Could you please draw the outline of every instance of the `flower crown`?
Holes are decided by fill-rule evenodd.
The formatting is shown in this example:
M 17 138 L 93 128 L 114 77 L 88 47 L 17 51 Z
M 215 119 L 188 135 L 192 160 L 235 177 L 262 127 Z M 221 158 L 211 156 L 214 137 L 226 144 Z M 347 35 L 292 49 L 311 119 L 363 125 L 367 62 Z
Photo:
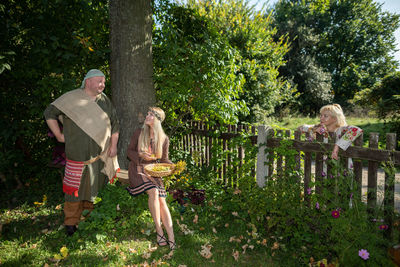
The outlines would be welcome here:
M 162 121 L 160 114 L 155 110 L 151 108 L 150 107 L 149 112 L 151 112 L 161 123 Z

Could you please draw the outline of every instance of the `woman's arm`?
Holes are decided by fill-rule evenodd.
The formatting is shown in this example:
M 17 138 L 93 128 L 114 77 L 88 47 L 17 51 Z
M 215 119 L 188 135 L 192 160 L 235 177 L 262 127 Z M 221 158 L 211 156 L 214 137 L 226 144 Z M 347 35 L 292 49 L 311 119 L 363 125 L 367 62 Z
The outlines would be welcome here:
M 140 134 L 140 130 L 136 130 L 132 136 L 127 151 L 127 156 L 131 161 L 137 165 L 139 164 L 139 160 L 138 145 L 138 138 Z
M 338 159 L 338 155 L 339 149 L 340 148 L 346 151 L 349 146 L 353 143 L 356 138 L 360 136 L 363 132 L 364 131 L 360 128 L 356 126 L 346 126 L 340 128 L 340 132 L 339 134 L 340 138 L 336 141 L 335 146 L 332 152 L 332 158 L 337 159 Z

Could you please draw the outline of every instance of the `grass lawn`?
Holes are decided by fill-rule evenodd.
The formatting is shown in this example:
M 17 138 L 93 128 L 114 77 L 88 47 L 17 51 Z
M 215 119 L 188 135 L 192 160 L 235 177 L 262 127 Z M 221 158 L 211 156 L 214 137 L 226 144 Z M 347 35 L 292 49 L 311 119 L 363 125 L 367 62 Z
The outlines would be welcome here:
M 171 254 L 168 247 L 158 247 L 155 242 L 156 238 L 152 221 L 147 206 L 147 196 L 133 198 L 129 196 L 122 185 L 114 189 L 113 193 L 121 194 L 120 200 L 129 200 L 120 204 L 120 216 L 110 222 L 95 219 L 83 230 L 79 229 L 72 237 L 66 237 L 63 222 L 61 183 L 56 179 L 45 184 L 37 181 L 26 188 L 32 192 L 24 196 L 23 192 L 14 192 L 9 195 L 14 201 L 8 202 L 13 208 L 7 208 L 2 201 L 1 215 L 0 266 L 151 266 L 247 266 L 248 264 L 256 266 L 279 266 L 272 261 L 270 250 L 262 239 L 249 235 L 249 229 L 243 229 L 243 224 L 227 219 L 211 224 L 209 220 L 214 220 L 217 214 L 206 214 L 206 207 L 196 206 L 189 208 L 181 215 L 179 210 L 182 208 L 174 202 L 170 206 L 173 218 L 178 249 Z M 111 203 L 113 210 L 105 211 L 110 213 L 115 212 L 117 203 L 115 199 L 104 204 L 103 207 Z M 67 251 L 65 258 L 60 251 L 64 246 Z M 231 237 L 236 237 L 235 241 L 228 242 Z M 43 203 L 43 195 L 48 199 Z M 199 218 L 194 222 L 196 214 Z M 49 187 L 53 190 L 44 190 Z M 237 255 L 237 260 L 233 257 Z
M 108 186 L 101 192 L 99 202 L 91 215 L 85 214 L 77 232 L 71 237 L 66 236 L 63 224 L 63 206 L 64 199 L 60 174 L 57 170 L 46 168 L 36 177 L 31 177 L 22 189 L 0 188 L 0 266 L 7 266 L 273 266 L 307 266 L 310 261 L 316 262 L 325 258 L 333 262 L 339 261 L 349 263 L 343 266 L 377 266 L 376 262 L 390 262 L 386 251 L 392 244 L 384 238 L 378 224 L 363 216 L 365 208 L 359 201 L 360 209 L 347 210 L 348 198 L 336 198 L 335 202 L 330 201 L 332 192 L 326 191 L 328 201 L 316 194 L 310 194 L 313 204 L 306 206 L 302 194 L 297 194 L 298 186 L 291 179 L 300 175 L 293 173 L 272 181 L 276 187 L 260 189 L 248 186 L 255 183 L 254 178 L 244 177 L 241 181 L 244 193 L 209 182 L 216 178 L 212 172 L 202 173 L 194 166 L 184 175 L 192 178 L 190 185 L 196 188 L 204 188 L 208 194 L 203 205 L 190 204 L 184 207 L 173 201 L 172 197 L 168 196 L 178 248 L 174 253 L 166 247 L 158 247 L 152 219 L 147 206 L 147 196 L 131 197 L 122 185 Z M 349 117 L 348 123 L 363 128 L 367 137 L 371 131 L 385 133 L 383 122 L 376 119 L 360 119 Z M 270 121 L 268 125 L 295 130 L 300 124 L 314 124 L 318 120 L 307 118 L 287 119 L 280 121 Z M 357 255 L 361 248 L 370 251 L 370 259 L 367 263 Z M 332 218 L 331 211 L 342 206 L 340 218 Z M 340 178 L 346 191 L 346 178 Z

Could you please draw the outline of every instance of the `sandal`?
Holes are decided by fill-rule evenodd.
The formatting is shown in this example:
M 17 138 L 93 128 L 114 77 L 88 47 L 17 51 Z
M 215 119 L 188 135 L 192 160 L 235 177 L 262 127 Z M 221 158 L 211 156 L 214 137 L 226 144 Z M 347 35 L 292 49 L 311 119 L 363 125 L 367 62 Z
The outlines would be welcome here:
M 159 240 L 157 240 L 157 244 L 160 246 L 165 246 L 169 243 L 164 235 L 161 235 L 157 233 L 157 235 L 159 238 Z
M 168 243 L 170 247 L 171 250 L 176 250 L 177 248 L 176 242 L 170 241 L 168 241 Z

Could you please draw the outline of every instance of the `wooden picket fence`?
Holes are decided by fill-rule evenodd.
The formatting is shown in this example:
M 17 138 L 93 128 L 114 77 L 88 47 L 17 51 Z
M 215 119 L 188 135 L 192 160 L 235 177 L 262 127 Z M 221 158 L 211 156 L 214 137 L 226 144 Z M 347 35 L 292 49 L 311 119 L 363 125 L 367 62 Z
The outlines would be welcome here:
M 273 158 L 273 153 L 265 153 L 265 148 L 273 149 L 279 147 L 283 136 L 289 137 L 293 134 L 290 130 L 284 131 L 274 131 L 271 127 L 263 126 L 231 125 L 208 127 L 204 124 L 199 122 L 192 122 L 191 130 L 173 145 L 172 149 L 179 149 L 187 152 L 197 159 L 196 161 L 199 166 L 209 166 L 214 157 L 218 157 L 220 164 L 214 168 L 217 178 L 226 184 L 235 186 L 237 177 L 242 174 L 240 170 L 245 161 L 246 153 L 245 148 L 239 144 L 233 146 L 229 143 L 242 132 L 247 133 L 251 144 L 259 144 L 258 160 L 251 172 L 261 187 L 264 183 L 263 179 L 267 179 L 274 173 L 284 168 L 286 159 L 279 155 Z M 379 133 L 370 133 L 369 140 L 369 147 L 363 147 L 363 136 L 358 137 L 352 146 L 345 151 L 340 151 L 339 155 L 345 167 L 349 157 L 353 159 L 353 172 L 361 194 L 362 184 L 363 162 L 368 162 L 367 206 L 371 208 L 377 206 L 377 195 L 378 189 L 377 180 L 380 163 L 390 161 L 396 166 L 400 166 L 400 151 L 396 151 L 396 133 L 386 133 L 386 149 L 378 149 Z M 297 151 L 296 160 L 298 168 L 303 168 L 304 196 L 312 178 L 312 166 L 315 165 L 315 180 L 321 180 L 326 175 L 330 175 L 331 170 L 328 165 L 327 173 L 323 175 L 323 157 L 327 151 L 332 151 L 334 138 L 330 138 L 330 143 L 322 143 L 323 136 L 317 136 L 317 140 L 313 142 L 307 141 L 306 135 L 296 131 L 294 135 L 292 148 Z M 384 206 L 394 210 L 394 189 L 393 178 L 386 173 L 384 185 Z M 235 153 L 239 163 L 232 172 L 232 158 Z M 301 152 L 304 153 L 303 167 L 301 163 Z M 316 188 L 316 193 L 320 192 L 322 188 Z
M 257 144 L 256 126 L 240 125 L 210 126 L 210 127 L 200 122 L 192 122 L 189 130 L 187 134 L 182 135 L 180 139 L 175 141 L 172 145 L 171 149 L 182 150 L 188 153 L 194 158 L 197 165 L 205 167 L 212 165 L 212 171 L 215 172 L 217 179 L 221 180 L 224 184 L 231 185 L 235 185 L 241 173 L 241 167 L 243 166 L 245 158 L 245 146 L 232 144 L 232 140 L 237 137 L 239 137 L 241 132 L 250 133 L 249 140 L 253 146 Z M 251 175 L 256 176 L 256 168 L 255 163 L 251 171 Z M 234 162 L 238 165 L 232 166 Z M 219 161 L 219 163 L 215 164 L 215 161 Z

